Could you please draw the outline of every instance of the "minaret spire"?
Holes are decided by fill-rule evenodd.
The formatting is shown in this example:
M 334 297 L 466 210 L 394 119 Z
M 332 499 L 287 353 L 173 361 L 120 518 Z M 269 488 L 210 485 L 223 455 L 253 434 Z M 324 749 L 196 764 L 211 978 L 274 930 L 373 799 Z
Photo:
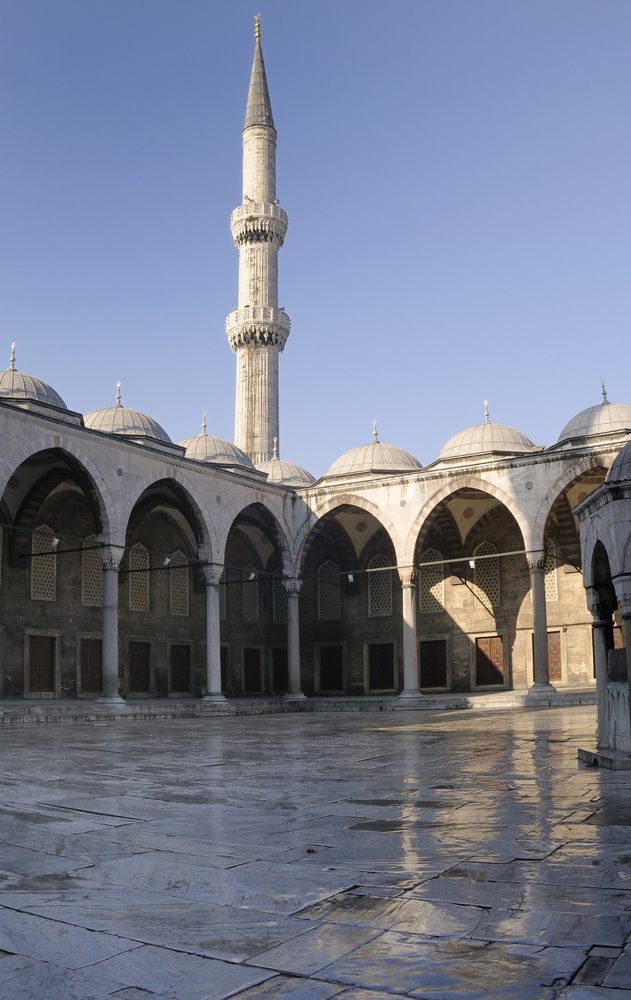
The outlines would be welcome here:
M 239 279 L 238 306 L 227 317 L 226 330 L 231 347 L 237 355 L 237 376 L 235 418 L 235 444 L 248 455 L 256 466 L 267 461 L 273 456 L 273 439 L 279 435 L 278 378 L 278 355 L 283 349 L 290 330 L 289 316 L 278 306 L 278 250 L 282 245 L 287 227 L 287 215 L 277 203 L 275 170 L 276 138 L 260 40 L 260 18 L 255 17 L 255 46 L 243 134 L 243 204 L 232 212 L 231 231 L 239 253 Z

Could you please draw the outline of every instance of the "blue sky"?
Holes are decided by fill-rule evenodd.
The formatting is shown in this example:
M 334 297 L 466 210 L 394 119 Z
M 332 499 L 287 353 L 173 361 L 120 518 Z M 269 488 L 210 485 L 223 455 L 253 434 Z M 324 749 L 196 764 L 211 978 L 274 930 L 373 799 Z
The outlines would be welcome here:
M 202 411 L 207 409 L 209 432 L 232 440 L 235 363 L 224 333 L 225 314 L 236 304 L 237 256 L 228 228 L 229 213 L 240 201 L 240 139 L 253 45 L 253 14 L 261 13 L 264 52 L 278 134 L 278 195 L 291 220 L 281 259 L 281 303 L 292 318 L 292 333 L 281 359 L 281 454 L 320 475 L 344 451 L 369 440 L 375 417 L 382 437 L 430 463 L 451 434 L 482 420 L 484 398 L 490 399 L 491 420 L 515 426 L 540 444 L 551 444 L 574 413 L 600 400 L 600 378 L 606 378 L 611 400 L 630 403 L 630 142 L 629 121 L 631 5 L 625 0 L 321 0 L 316 5 L 285 0 L 5 0 L 0 6 L 0 353 L 18 341 L 18 367 L 53 384 L 71 408 L 85 413 L 114 402 L 116 380 L 123 382 L 123 402 L 158 419 L 175 441 L 198 432 Z

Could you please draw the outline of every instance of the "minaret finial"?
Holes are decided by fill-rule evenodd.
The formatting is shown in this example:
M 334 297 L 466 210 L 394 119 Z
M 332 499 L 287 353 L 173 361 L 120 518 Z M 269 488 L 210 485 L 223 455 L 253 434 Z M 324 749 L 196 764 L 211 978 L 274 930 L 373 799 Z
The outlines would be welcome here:
M 484 410 L 485 422 L 488 423 L 490 422 L 490 418 L 488 406 L 488 400 L 484 400 Z
M 377 421 L 373 419 L 373 439 L 375 443 L 378 443 L 378 438 Z
M 605 385 L 605 380 L 601 379 L 602 394 L 603 400 L 602 398 L 602 403 L 609 402 Z
M 255 14 L 255 39 L 259 41 L 261 36 L 260 25 L 260 14 Z
M 204 410 L 203 414 L 201 426 L 201 435 L 207 435 L 207 414 Z
M 15 352 L 16 344 L 13 342 L 11 345 L 11 351 L 10 364 L 9 366 L 10 370 L 15 370 Z
M 273 459 L 278 459 L 278 439 L 275 435 L 273 438 Z
M 121 397 L 121 383 L 119 380 L 116 385 L 117 385 L 116 400 L 116 405 L 118 406 L 122 406 Z

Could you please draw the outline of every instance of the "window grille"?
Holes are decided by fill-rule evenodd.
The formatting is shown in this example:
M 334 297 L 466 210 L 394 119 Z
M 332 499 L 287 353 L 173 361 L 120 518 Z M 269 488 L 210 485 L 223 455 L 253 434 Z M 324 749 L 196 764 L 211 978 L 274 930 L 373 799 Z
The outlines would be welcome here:
M 95 546 L 96 536 L 91 534 L 83 543 L 82 562 L 82 606 L 102 606 L 103 600 L 103 565 L 99 553 L 99 549 Z
M 129 609 L 135 611 L 150 611 L 150 575 L 148 571 L 150 563 L 149 553 L 142 544 L 138 543 L 129 551 Z
M 273 621 L 276 623 L 286 623 L 288 619 L 287 604 L 287 592 L 283 583 L 282 578 L 279 576 L 273 578 Z
M 372 617 L 392 616 L 393 610 L 392 587 L 392 570 L 385 569 L 380 572 L 373 572 L 368 574 L 368 614 Z M 369 569 L 381 567 L 391 566 L 391 561 L 383 554 L 378 554 L 369 562 Z
M 544 566 L 545 594 L 546 600 L 551 601 L 558 600 L 557 566 L 556 551 L 556 544 L 549 538 L 546 548 L 546 557 Z
M 249 564 L 242 569 L 242 581 L 243 621 L 249 623 L 259 623 L 259 590 L 258 575 L 256 569 L 253 565 Z
M 432 565 L 425 567 L 421 564 L 436 562 L 444 557 L 436 549 L 427 549 L 421 555 L 419 573 L 419 606 L 422 613 L 440 612 L 444 610 L 444 570 L 442 565 Z
M 474 579 L 474 590 L 479 600 L 485 607 L 489 611 L 501 604 L 500 587 L 500 576 L 499 559 L 494 558 L 477 559 L 478 556 L 490 556 L 497 552 L 496 546 L 486 540 L 476 547 L 473 554 L 475 560 Z
M 170 609 L 171 615 L 189 616 L 189 572 L 188 561 L 183 553 L 178 550 L 172 555 L 169 569 L 170 585 Z
M 225 576 L 225 569 L 222 573 L 219 583 L 219 619 L 223 621 L 227 620 L 227 592 Z
M 321 564 L 318 573 L 318 619 L 322 621 L 330 621 L 341 620 L 342 616 L 341 609 L 341 581 L 338 564 L 331 560 L 329 560 Z
M 56 583 L 57 559 L 56 554 L 51 553 L 52 543 L 54 532 L 46 524 L 38 527 L 32 536 L 32 553 L 34 557 L 31 560 L 31 598 L 34 599 L 56 601 Z M 34 554 L 45 551 L 52 554 L 38 556 Z

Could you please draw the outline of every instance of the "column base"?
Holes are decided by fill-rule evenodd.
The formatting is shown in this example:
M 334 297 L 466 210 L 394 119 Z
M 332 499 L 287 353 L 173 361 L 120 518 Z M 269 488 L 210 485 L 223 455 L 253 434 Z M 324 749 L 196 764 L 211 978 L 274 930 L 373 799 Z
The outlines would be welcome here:
M 534 682 L 529 689 L 532 692 L 540 691 L 543 692 L 556 692 L 557 689 L 549 682 Z
M 306 695 L 301 691 L 297 692 L 287 692 L 283 697 L 283 701 L 300 701 L 307 700 Z
M 101 696 L 95 699 L 97 703 L 110 704 L 126 704 L 125 700 L 119 694 L 114 696 Z
M 410 698 L 413 699 L 417 699 L 423 697 L 421 691 L 417 689 L 404 689 L 398 696 L 399 699 L 406 699 Z
M 221 703 L 227 703 L 227 698 L 220 692 L 216 693 L 210 692 L 202 696 L 201 700 L 206 702 Z

